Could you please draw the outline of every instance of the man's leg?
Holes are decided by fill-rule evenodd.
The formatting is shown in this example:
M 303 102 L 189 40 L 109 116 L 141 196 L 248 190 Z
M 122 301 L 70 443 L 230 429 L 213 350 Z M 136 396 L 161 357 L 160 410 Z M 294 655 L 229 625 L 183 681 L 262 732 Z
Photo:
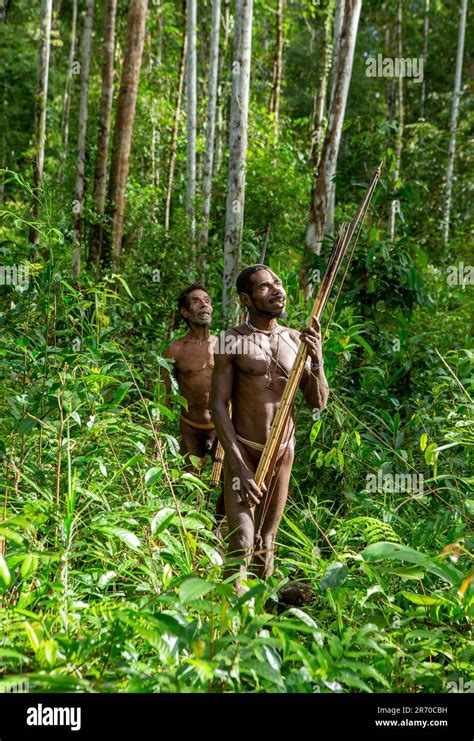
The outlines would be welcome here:
M 225 510 L 229 533 L 227 555 L 227 562 L 224 573 L 225 578 L 238 573 L 238 577 L 234 581 L 236 592 L 240 597 L 246 590 L 241 581 L 247 577 L 247 569 L 252 557 L 254 538 L 254 510 L 243 505 L 240 500 L 238 483 L 233 480 L 226 456 L 224 460 L 224 490 Z
M 275 477 L 269 488 L 270 498 L 261 529 L 261 550 L 255 553 L 254 560 L 256 573 L 262 578 L 267 578 L 273 574 L 274 566 L 275 541 L 277 532 L 286 503 L 291 472 L 294 456 L 293 443 L 284 452 L 281 462 L 277 461 Z M 265 497 L 259 507 L 265 507 Z
M 191 462 L 189 458 L 191 455 L 201 459 L 205 457 L 206 453 L 206 448 L 199 430 L 188 425 L 181 419 L 180 424 L 181 439 L 180 444 L 180 452 L 186 460 L 186 470 L 192 473 L 199 473 L 199 468 L 196 468 Z
M 187 472 L 199 475 L 201 468 L 205 460 L 207 449 L 206 451 L 205 437 L 200 430 L 191 427 L 181 420 L 180 425 L 181 434 L 180 451 L 185 459 L 185 468 Z M 203 496 L 198 489 L 197 498 L 198 511 L 201 509 L 203 502 Z M 190 460 L 191 455 L 200 459 L 202 465 L 197 468 Z

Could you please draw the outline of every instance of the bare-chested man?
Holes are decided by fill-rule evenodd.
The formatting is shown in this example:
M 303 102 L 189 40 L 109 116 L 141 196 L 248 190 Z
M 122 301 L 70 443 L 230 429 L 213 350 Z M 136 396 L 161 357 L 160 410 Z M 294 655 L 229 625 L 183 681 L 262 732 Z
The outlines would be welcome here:
M 244 589 L 241 579 L 245 577 L 255 546 L 255 519 L 264 500 L 253 478 L 289 373 L 293 365 L 300 342 L 304 342 L 308 349 L 308 358 L 300 386 L 309 409 L 324 410 L 328 396 L 328 387 L 323 368 L 320 327 L 305 328 L 300 332 L 280 326 L 277 321 L 284 311 L 286 295 L 279 277 L 264 265 L 254 265 L 242 271 L 237 280 L 237 289 L 242 303 L 248 310 L 248 321 L 221 334 L 215 350 L 215 365 L 212 381 L 211 402 L 212 414 L 219 438 L 225 450 L 224 471 L 225 508 L 230 536 L 228 555 L 240 562 L 240 577 L 235 580 L 236 591 L 240 594 Z M 271 486 L 272 491 L 261 529 L 261 551 L 254 556 L 258 574 L 264 578 L 273 574 L 275 539 L 286 501 L 294 453 L 293 420 L 289 419 L 275 465 L 277 475 Z M 230 419 L 227 408 L 229 399 L 232 403 L 232 419 Z M 236 570 L 227 568 L 228 576 Z
M 187 401 L 189 409 L 181 414 L 180 422 L 181 442 L 181 453 L 188 458 L 187 468 L 195 470 L 189 459 L 190 455 L 203 459 L 213 446 L 216 438 L 216 434 L 210 411 L 210 396 L 211 378 L 214 365 L 213 352 L 217 338 L 209 333 L 213 310 L 211 299 L 206 289 L 201 285 L 193 284 L 181 292 L 178 298 L 178 307 L 181 315 L 188 325 L 188 334 L 174 342 L 167 348 L 164 357 L 174 360 L 174 374 L 181 394 Z M 167 397 L 166 404 L 170 403 L 171 379 L 166 372 L 164 378 Z

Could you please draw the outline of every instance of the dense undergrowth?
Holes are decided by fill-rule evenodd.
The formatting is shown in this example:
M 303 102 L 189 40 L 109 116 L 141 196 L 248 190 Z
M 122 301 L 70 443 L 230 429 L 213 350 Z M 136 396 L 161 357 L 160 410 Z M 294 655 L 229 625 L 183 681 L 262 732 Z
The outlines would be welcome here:
M 167 340 L 163 335 L 146 344 L 142 338 L 152 335 L 145 305 L 139 315 L 125 280 L 111 277 L 73 287 L 60 261 L 31 261 L 29 288 L 5 287 L 1 325 L 3 503 L 0 526 L 1 686 L 27 679 L 31 691 L 321 692 L 446 691 L 448 682 L 467 681 L 472 674 L 473 549 L 472 428 L 470 424 L 472 347 L 449 350 L 453 336 L 463 337 L 462 321 L 446 335 L 446 323 L 427 322 L 441 306 L 443 292 L 433 281 L 430 302 L 414 304 L 412 315 L 394 309 L 388 322 L 380 302 L 352 301 L 358 286 L 356 278 L 326 342 L 326 366 L 332 393 L 328 409 L 317 419 L 305 408 L 298 411 L 297 455 L 286 513 L 279 534 L 276 575 L 267 583 L 250 579 L 250 591 L 240 600 L 222 579 L 222 550 L 213 515 L 216 492 L 209 488 L 210 466 L 200 479 L 184 472 L 176 441 L 176 413 L 164 408 L 160 371 L 167 363 L 159 356 Z M 291 608 L 278 599 L 278 589 L 294 581 L 305 583 L 309 600 Z M 284 274 L 290 297 L 289 323 L 297 327 L 307 312 L 290 273 Z M 373 237 L 364 256 L 367 271 L 384 248 Z M 24 227 L 6 214 L 5 231 L 19 235 Z M 388 254 L 392 274 L 399 270 L 400 252 Z M 396 351 L 390 322 L 396 322 L 402 352 Z M 411 487 L 396 487 L 396 475 L 410 475 Z M 206 503 L 200 512 L 195 505 L 201 493 Z M 44 232 L 53 247 L 58 233 Z M 176 395 L 174 410 L 184 402 Z

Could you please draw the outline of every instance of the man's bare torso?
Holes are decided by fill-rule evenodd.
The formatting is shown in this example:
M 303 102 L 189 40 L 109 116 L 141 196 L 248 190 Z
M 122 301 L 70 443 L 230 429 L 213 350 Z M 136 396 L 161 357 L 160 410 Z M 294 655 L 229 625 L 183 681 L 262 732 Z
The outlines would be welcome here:
M 299 344 L 296 331 L 279 326 L 277 330 L 270 335 L 252 331 L 244 323 L 226 333 L 226 337 L 236 337 L 236 343 L 233 350 L 232 421 L 237 434 L 256 443 L 264 444 L 266 440 L 289 374 L 294 363 Z M 293 424 L 290 420 L 289 427 Z
M 172 343 L 168 348 L 167 355 L 175 360 L 174 372 L 181 395 L 187 399 L 188 407 L 185 416 L 192 421 L 203 424 L 211 422 L 210 409 L 210 393 L 212 372 L 214 367 L 213 350 L 217 338 L 212 335 L 202 341 L 192 337 L 186 336 Z

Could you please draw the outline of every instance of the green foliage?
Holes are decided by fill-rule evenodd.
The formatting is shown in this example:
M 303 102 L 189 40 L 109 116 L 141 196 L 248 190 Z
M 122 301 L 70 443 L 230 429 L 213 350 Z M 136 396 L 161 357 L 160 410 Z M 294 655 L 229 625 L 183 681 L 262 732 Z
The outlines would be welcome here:
M 374 164 L 385 158 L 384 173 L 325 341 L 325 366 L 331 389 L 329 408 L 316 419 L 309 410 L 297 407 L 297 450 L 287 506 L 279 533 L 275 576 L 266 583 L 254 578 L 241 599 L 223 578 L 223 545 L 215 520 L 209 466 L 200 478 L 185 472 L 177 441 L 177 416 L 185 401 L 175 392 L 171 409 L 164 407 L 163 350 L 179 330 L 173 310 L 178 289 L 191 281 L 185 210 L 185 111 L 181 115 L 169 234 L 164 232 L 164 211 L 183 26 L 182 3 L 151 4 L 133 138 L 121 276 L 83 272 L 78 283 L 69 279 L 79 84 L 73 77 L 69 151 L 63 153 L 60 133 L 71 16 L 67 2 L 54 22 L 44 187 L 41 193 L 41 251 L 31 256 L 27 236 L 30 219 L 34 89 L 37 61 L 38 7 L 18 0 L 0 31 L 6 52 L 0 72 L 0 167 L 5 166 L 0 241 L 3 264 L 29 268 L 29 286 L 0 285 L 0 455 L 2 459 L 0 517 L 0 688 L 16 678 L 27 678 L 33 691 L 324 692 L 445 691 L 450 679 L 472 674 L 473 551 L 472 284 L 447 284 L 448 267 L 471 261 L 468 147 L 472 114 L 467 94 L 461 97 L 450 244 L 442 245 L 440 229 L 456 39 L 457 2 L 432 3 L 425 115 L 420 117 L 420 86 L 405 80 L 405 126 L 401 178 L 393 183 L 395 124 L 387 115 L 387 80 L 366 78 L 365 55 L 384 51 L 385 27 L 394 28 L 394 3 L 364 2 L 337 175 L 336 223 L 353 216 Z M 283 87 L 279 138 L 267 110 L 273 60 L 273 15 L 265 3 L 256 3 L 243 257 L 244 264 L 259 261 L 266 230 L 271 229 L 265 261 L 282 276 L 288 295 L 288 324 L 297 327 L 307 319 L 308 307 L 298 282 L 313 170 L 308 161 L 315 89 L 321 72 L 321 46 L 327 3 L 285 3 Z M 215 301 L 218 328 L 227 183 L 226 151 L 232 33 L 221 66 L 219 149 L 216 155 L 209 246 L 197 252 L 206 259 L 203 276 Z M 83 248 L 85 253 L 95 219 L 91 199 L 100 88 L 100 55 L 94 54 L 91 75 Z M 198 151 L 203 156 L 210 4 L 200 6 Z M 422 2 L 405 7 L 404 47 L 410 56 L 419 55 L 422 43 Z M 305 605 L 284 604 L 281 592 L 296 581 L 306 585 Z M 394 241 L 388 238 L 390 203 L 396 197 L 401 204 Z M 126 7 L 119 7 L 117 55 L 123 54 Z M 383 483 L 408 474 L 417 486 L 399 489 Z M 329 239 L 311 266 L 322 273 L 330 246 Z M 103 4 L 97 3 L 96 30 L 102 21 Z

